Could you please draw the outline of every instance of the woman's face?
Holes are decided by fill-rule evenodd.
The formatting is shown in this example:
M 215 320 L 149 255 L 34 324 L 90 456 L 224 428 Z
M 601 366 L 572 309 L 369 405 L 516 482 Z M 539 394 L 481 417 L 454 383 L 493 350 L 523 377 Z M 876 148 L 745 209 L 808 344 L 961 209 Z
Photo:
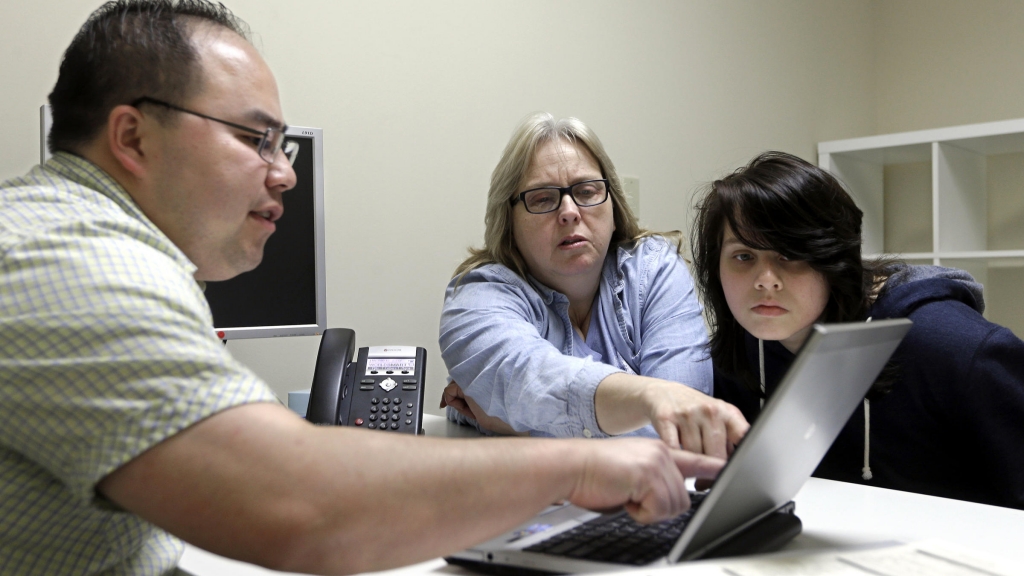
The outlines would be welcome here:
M 514 240 L 528 268 L 529 273 L 547 286 L 569 295 L 595 289 L 598 285 L 603 262 L 615 227 L 611 198 L 599 205 L 581 208 L 567 195 L 562 195 L 560 207 L 551 213 L 535 214 L 527 212 L 522 202 L 517 202 L 512 211 L 512 224 Z M 585 146 L 556 138 L 543 143 L 538 148 L 518 192 L 546 186 L 568 187 L 578 182 L 603 178 L 598 162 Z
M 730 226 L 726 223 L 720 259 L 720 278 L 728 305 L 733 315 L 743 328 L 759 339 L 780 341 L 788 350 L 795 353 L 807 338 L 813 325 L 822 315 L 829 299 L 829 287 L 824 276 L 805 261 L 790 260 L 776 252 L 753 249 L 739 242 Z

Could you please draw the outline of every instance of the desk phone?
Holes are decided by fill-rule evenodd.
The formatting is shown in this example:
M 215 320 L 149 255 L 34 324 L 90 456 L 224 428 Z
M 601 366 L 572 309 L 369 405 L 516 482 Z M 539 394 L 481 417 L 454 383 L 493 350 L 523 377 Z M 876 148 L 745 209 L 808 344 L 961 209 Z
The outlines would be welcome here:
M 426 361 L 426 351 L 423 347 L 401 346 L 377 346 L 360 348 L 354 362 L 355 335 L 352 329 L 335 328 L 325 330 L 321 340 L 307 412 L 307 420 L 315 424 L 353 426 L 377 431 L 422 434 L 422 417 Z

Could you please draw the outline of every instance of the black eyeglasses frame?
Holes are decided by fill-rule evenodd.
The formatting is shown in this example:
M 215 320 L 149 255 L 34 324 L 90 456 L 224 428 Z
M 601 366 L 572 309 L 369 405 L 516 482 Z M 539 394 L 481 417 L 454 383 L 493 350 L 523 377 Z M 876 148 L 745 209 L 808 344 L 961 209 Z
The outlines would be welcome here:
M 581 181 L 573 184 L 567 187 L 549 186 L 540 187 L 524 191 L 516 195 L 509 199 L 511 205 L 514 206 L 519 202 L 523 202 L 524 206 L 528 213 L 533 214 L 544 214 L 556 211 L 560 208 L 563 196 L 568 195 L 578 207 L 583 208 L 597 206 L 607 201 L 611 194 L 609 179 L 601 178 Z M 542 212 L 533 212 L 528 209 L 525 200 L 525 195 L 540 190 L 559 190 L 559 202 L 553 209 Z M 605 197 L 599 202 L 592 204 L 581 205 L 572 193 L 572 189 L 577 186 L 594 182 L 603 182 L 605 189 Z
M 226 125 L 233 128 L 261 136 L 261 139 L 257 146 L 257 151 L 260 157 L 269 164 L 273 164 L 279 151 L 283 150 L 291 165 L 293 165 L 299 149 L 296 142 L 286 142 L 285 132 L 289 129 L 287 125 L 280 128 L 270 127 L 263 131 L 214 117 L 147 96 L 143 96 L 132 101 L 130 105 L 137 108 L 140 104 L 147 103 L 165 107 L 172 110 L 189 114 Z M 279 142 L 275 145 L 268 147 L 275 132 L 281 134 Z

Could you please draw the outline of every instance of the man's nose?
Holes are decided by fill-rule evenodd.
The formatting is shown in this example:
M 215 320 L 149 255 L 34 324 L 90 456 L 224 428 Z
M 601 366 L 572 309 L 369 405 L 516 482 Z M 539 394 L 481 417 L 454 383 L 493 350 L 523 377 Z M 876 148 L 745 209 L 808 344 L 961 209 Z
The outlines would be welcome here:
M 293 188 L 297 182 L 297 177 L 293 167 L 286 154 L 282 153 L 278 153 L 268 172 L 266 185 L 268 189 L 278 192 L 284 192 Z

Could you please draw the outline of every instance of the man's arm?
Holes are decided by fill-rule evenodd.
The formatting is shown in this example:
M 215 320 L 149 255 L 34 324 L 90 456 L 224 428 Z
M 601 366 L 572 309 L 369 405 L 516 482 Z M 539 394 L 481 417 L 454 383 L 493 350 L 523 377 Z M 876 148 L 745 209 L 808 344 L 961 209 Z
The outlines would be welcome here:
M 689 508 L 683 475 L 714 476 L 722 461 L 669 449 L 661 442 L 635 439 L 606 441 L 506 439 L 450 440 L 374 433 L 358 429 L 312 426 L 277 404 L 247 404 L 223 411 L 162 442 L 107 476 L 97 488 L 114 502 L 191 543 L 215 553 L 278 569 L 319 573 L 354 573 L 395 567 L 454 552 L 494 536 L 526 520 L 552 502 L 565 498 L 587 508 L 601 509 L 624 505 L 639 521 L 660 521 Z

